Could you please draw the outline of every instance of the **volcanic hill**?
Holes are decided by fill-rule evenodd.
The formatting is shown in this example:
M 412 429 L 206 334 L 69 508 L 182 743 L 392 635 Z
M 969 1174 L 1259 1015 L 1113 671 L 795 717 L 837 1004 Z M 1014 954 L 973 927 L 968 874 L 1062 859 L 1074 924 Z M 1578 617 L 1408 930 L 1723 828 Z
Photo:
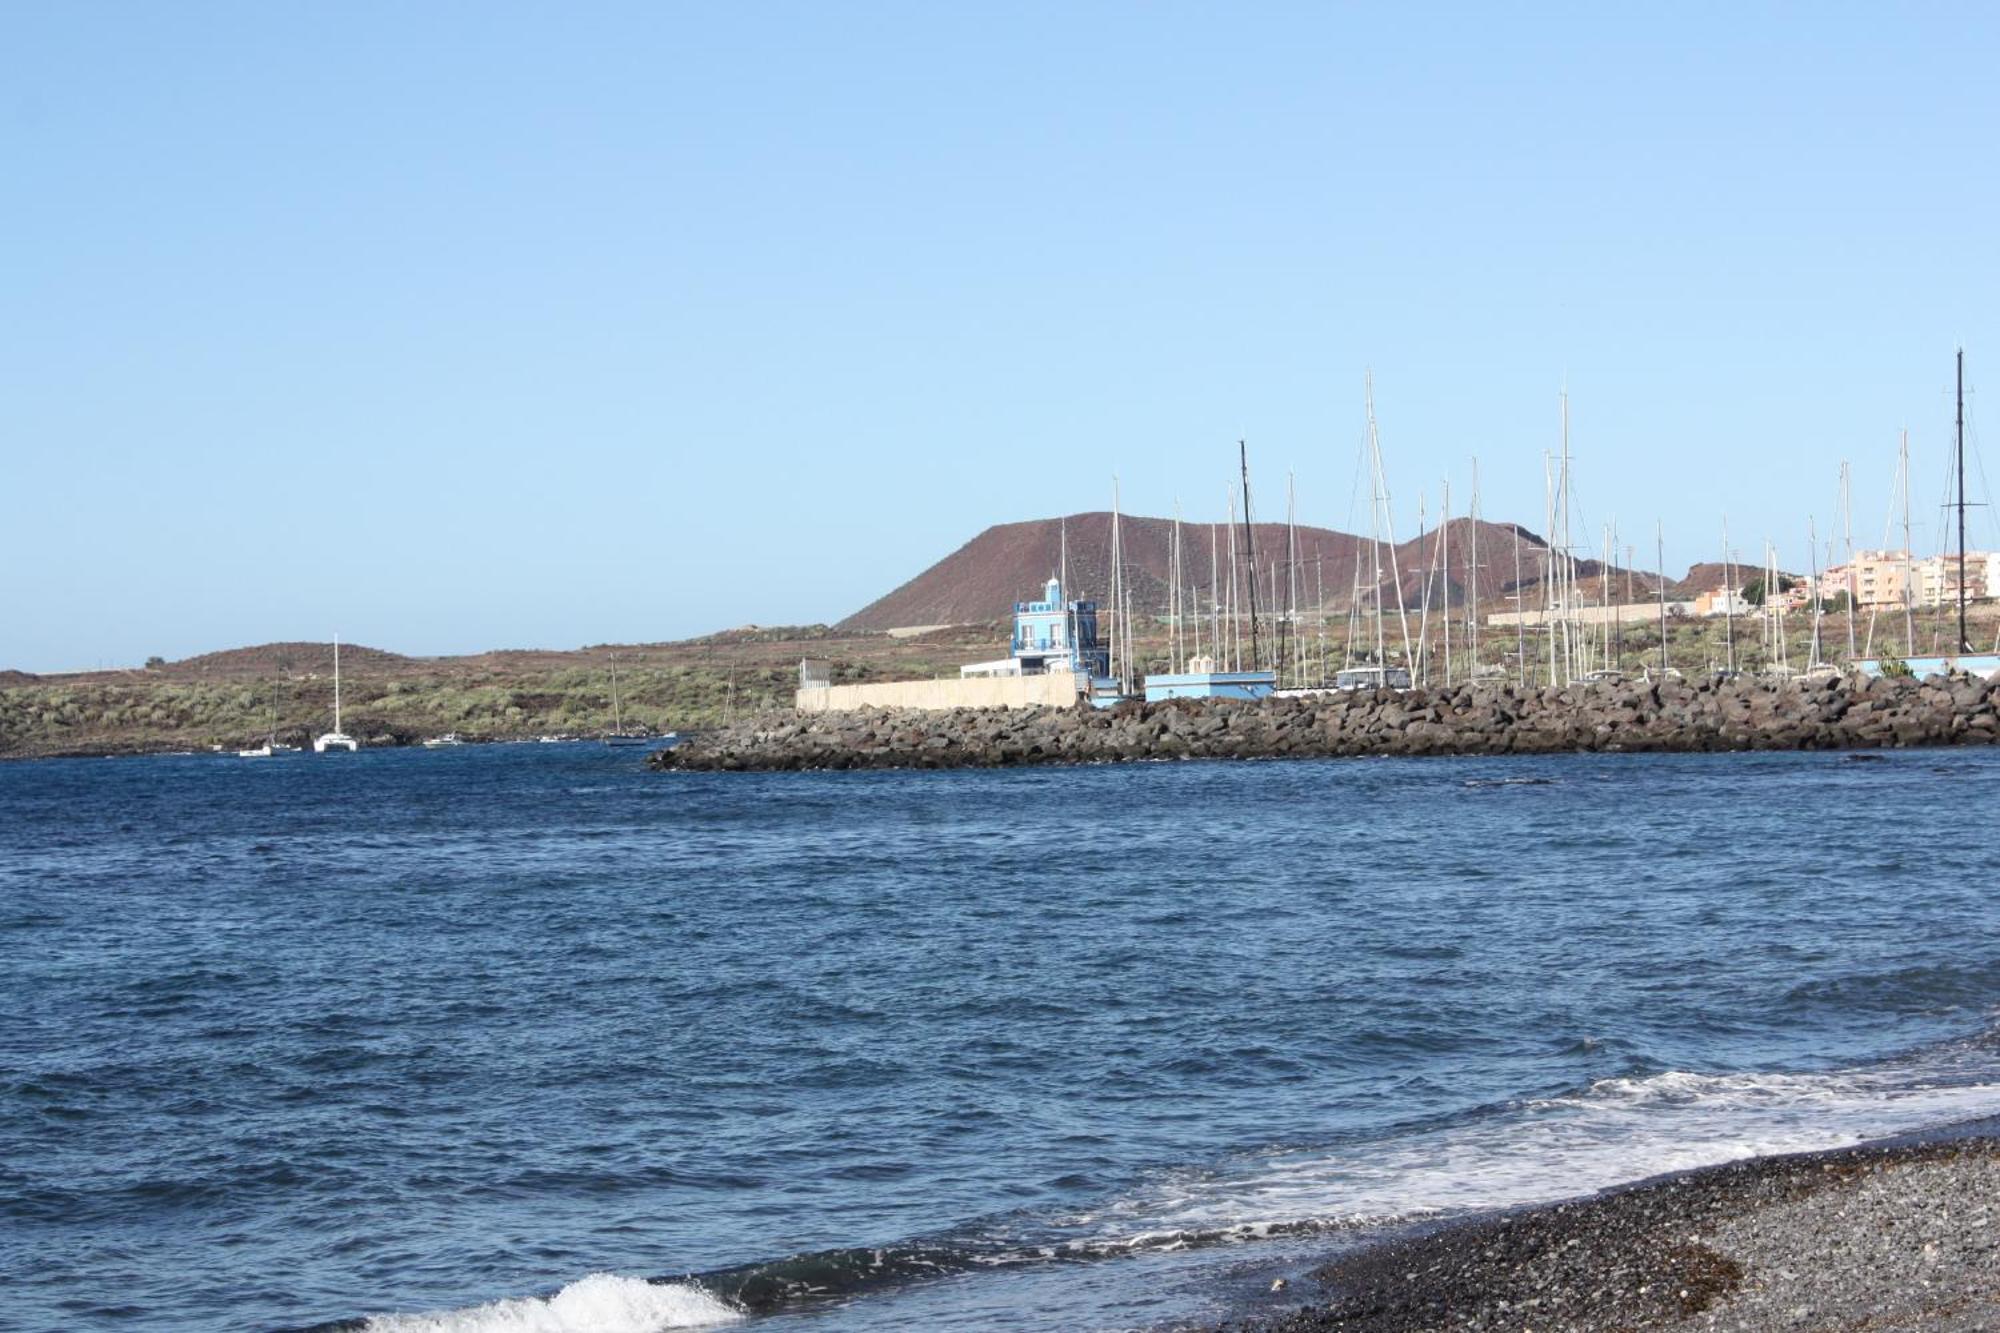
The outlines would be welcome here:
M 1112 514 L 1093 512 L 992 526 L 917 576 L 839 623 L 840 630 L 879 631 L 902 627 L 993 622 L 1009 616 L 1016 601 L 1033 599 L 1047 579 L 1061 569 L 1066 541 L 1070 595 L 1109 601 Z M 1474 587 L 1480 604 L 1514 595 L 1516 544 L 1522 589 L 1539 589 L 1546 544 L 1541 537 L 1516 525 L 1459 518 L 1448 523 L 1448 560 L 1442 561 L 1436 529 L 1394 546 L 1392 563 L 1408 607 L 1421 603 L 1426 572 L 1433 572 L 1431 600 L 1462 604 Z M 1373 580 L 1369 540 L 1353 534 L 1301 525 L 1291 534 L 1283 523 L 1253 523 L 1260 605 L 1285 605 L 1289 592 L 1273 599 L 1273 578 L 1281 588 L 1289 582 L 1288 564 L 1296 569 L 1298 606 L 1345 610 Z M 1168 604 L 1173 520 L 1122 515 L 1118 526 L 1134 605 L 1162 609 Z M 1243 532 L 1220 524 L 1181 524 L 1184 582 L 1204 606 L 1214 585 L 1228 587 L 1232 545 L 1242 566 Z M 1384 546 L 1381 558 L 1384 601 L 1394 602 L 1391 548 Z M 1598 561 L 1580 560 L 1578 577 L 1594 581 L 1603 569 Z M 1634 572 L 1633 587 L 1649 594 L 1658 586 L 1654 575 Z

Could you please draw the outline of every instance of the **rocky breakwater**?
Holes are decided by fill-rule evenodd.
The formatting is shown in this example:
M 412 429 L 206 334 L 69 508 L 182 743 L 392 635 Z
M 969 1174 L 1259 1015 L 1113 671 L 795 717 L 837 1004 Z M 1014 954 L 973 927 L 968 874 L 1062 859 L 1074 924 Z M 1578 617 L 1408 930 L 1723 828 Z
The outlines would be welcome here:
M 1259 701 L 1181 700 L 1152 704 L 1130 702 L 1112 709 L 864 710 L 843 713 L 763 714 L 702 735 L 651 758 L 657 768 L 712 771 L 999 766 L 1202 758 L 1481 755 L 1569 752 L 1692 752 L 1769 749 L 1856 749 L 1992 743 L 2000 737 L 2000 684 L 1972 678 L 1780 680 L 1747 678 L 1535 688 L 1487 684 L 1401 691 L 1337 691 Z

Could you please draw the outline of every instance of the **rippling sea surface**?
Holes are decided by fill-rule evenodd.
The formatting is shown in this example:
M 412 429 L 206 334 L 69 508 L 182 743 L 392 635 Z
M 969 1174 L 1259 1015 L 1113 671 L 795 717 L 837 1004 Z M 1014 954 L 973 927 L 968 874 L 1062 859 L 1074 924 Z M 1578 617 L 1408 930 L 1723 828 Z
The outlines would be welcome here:
M 25 1329 L 653 1330 L 741 1319 L 812 1330 L 1169 1327 L 1232 1315 L 1279 1270 L 1396 1222 L 1554 1197 L 1752 1153 L 1819 1147 L 2000 1112 L 2000 933 L 1989 832 L 2000 765 L 1994 754 L 1635 756 L 1156 765 L 1068 770 L 747 776 L 648 773 L 632 750 L 536 745 L 239 760 L 207 756 L 0 765 L 0 1326 Z

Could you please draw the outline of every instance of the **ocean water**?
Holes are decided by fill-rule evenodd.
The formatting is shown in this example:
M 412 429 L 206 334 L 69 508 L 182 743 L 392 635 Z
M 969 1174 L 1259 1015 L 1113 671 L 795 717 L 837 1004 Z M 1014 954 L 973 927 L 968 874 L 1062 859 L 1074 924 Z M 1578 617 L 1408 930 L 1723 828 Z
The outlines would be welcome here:
M 1823 1147 L 2000 1112 L 2000 934 L 1990 836 L 2000 755 L 1966 752 L 1172 764 L 1066 770 L 749 776 L 647 773 L 633 751 L 551 744 L 242 761 L 212 756 L 0 764 L 0 1329 L 331 1329 L 630 1333 L 741 1322 L 816 1330 L 1184 1328 L 1253 1308 L 1272 1275 L 1407 1221 L 1572 1195 L 1663 1171 L 1758 1153 Z

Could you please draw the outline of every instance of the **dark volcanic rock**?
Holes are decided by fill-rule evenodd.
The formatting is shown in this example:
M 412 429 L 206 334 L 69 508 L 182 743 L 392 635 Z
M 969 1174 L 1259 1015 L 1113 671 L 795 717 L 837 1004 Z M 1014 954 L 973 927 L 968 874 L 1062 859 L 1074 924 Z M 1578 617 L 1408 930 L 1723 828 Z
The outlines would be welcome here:
M 1976 679 L 1777 681 L 1741 678 L 1724 681 L 1603 684 L 1534 690 L 1504 684 L 1410 691 L 1330 692 L 1252 702 L 1220 700 L 1122 704 L 1113 709 L 859 710 L 850 713 L 764 714 L 697 737 L 652 757 L 655 767 L 691 770 L 1006 766 L 1213 757 L 1246 758 L 1473 754 L 1871 748 L 1993 743 L 2000 738 L 2000 684 Z

